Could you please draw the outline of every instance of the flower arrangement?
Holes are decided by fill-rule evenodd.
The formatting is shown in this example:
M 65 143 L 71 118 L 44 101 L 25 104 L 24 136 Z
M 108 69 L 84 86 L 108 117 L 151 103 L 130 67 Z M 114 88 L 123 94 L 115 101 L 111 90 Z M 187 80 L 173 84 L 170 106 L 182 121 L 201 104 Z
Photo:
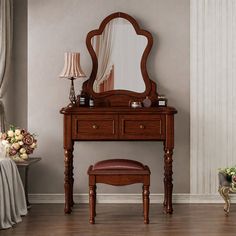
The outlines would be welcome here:
M 219 170 L 220 172 L 226 175 L 226 179 L 230 182 L 235 182 L 236 184 L 236 166 L 232 166 L 234 167 L 220 168 Z
M 37 146 L 37 141 L 35 138 L 36 134 L 31 134 L 25 130 L 23 129 L 15 128 L 14 126 L 10 126 L 10 128 L 7 132 L 3 133 L 0 133 L 0 139 L 2 144 L 5 149 L 6 154 L 14 160 L 20 161 L 28 159 L 29 154 L 32 154 L 34 150 Z

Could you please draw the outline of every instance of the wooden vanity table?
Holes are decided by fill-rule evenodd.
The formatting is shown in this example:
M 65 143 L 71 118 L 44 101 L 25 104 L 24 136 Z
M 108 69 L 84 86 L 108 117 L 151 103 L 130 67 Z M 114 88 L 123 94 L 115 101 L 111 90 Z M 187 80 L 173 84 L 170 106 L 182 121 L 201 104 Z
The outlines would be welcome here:
M 153 43 L 152 35 L 147 31 L 140 29 L 138 23 L 130 16 L 124 13 L 119 12 L 110 15 L 103 20 L 99 28 L 88 33 L 86 43 L 93 62 L 93 68 L 89 79 L 83 85 L 83 92 L 88 98 L 92 96 L 95 103 L 95 107 L 80 107 L 78 99 L 77 104 L 68 106 L 60 110 L 64 117 L 64 149 L 65 177 L 64 181 L 65 195 L 65 213 L 71 213 L 73 204 L 73 185 L 74 181 L 73 174 L 73 152 L 74 142 L 79 141 L 107 141 L 111 140 L 122 141 L 130 140 L 143 141 L 161 141 L 164 145 L 164 212 L 170 214 L 173 212 L 172 203 L 172 191 L 173 187 L 172 180 L 172 158 L 174 146 L 174 116 L 177 112 L 175 108 L 169 107 L 157 107 L 157 103 L 158 95 L 156 91 L 156 84 L 149 78 L 146 67 L 147 58 Z M 119 28 L 124 22 L 127 32 L 132 32 L 137 38 L 142 37 L 141 41 L 145 41 L 139 64 L 138 65 L 137 77 L 140 78 L 141 84 L 136 86 L 134 82 L 132 90 L 124 84 L 122 89 L 113 81 L 120 80 L 115 76 L 115 72 L 119 69 L 117 64 L 112 64 L 110 69 L 105 77 L 98 77 L 101 69 L 98 52 L 95 50 L 99 47 L 91 43 L 96 41 L 102 44 L 102 40 L 101 35 L 104 39 L 112 24 L 113 30 L 116 31 L 116 36 L 119 32 Z M 152 107 L 130 108 L 130 101 L 138 101 L 142 102 L 147 96 L 152 102 Z M 131 61 L 126 70 L 136 68 L 130 64 L 134 61 Z M 126 78 L 126 81 L 132 80 L 134 78 Z M 107 88 L 104 84 L 110 84 Z M 118 29 L 114 29 L 118 25 Z M 127 37 L 132 39 L 132 36 Z M 110 82 L 105 80 L 111 80 Z

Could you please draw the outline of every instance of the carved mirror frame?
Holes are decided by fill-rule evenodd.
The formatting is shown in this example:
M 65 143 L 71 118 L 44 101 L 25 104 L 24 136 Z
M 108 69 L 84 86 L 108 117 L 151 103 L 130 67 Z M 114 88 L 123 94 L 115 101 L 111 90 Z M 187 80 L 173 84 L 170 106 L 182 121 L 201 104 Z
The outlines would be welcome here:
M 148 96 L 153 102 L 157 100 L 156 84 L 149 77 L 146 66 L 148 56 L 152 47 L 153 43 L 153 38 L 150 32 L 147 31 L 140 28 L 136 20 L 128 14 L 120 12 L 116 12 L 106 17 L 101 23 L 98 29 L 90 31 L 87 35 L 86 42 L 87 48 L 91 56 L 93 65 L 91 74 L 88 80 L 84 82 L 82 91 L 89 96 L 93 97 L 97 106 L 129 106 L 129 101 L 141 101 Z M 92 38 L 98 35 L 102 34 L 107 24 L 112 20 L 117 18 L 121 18 L 125 19 L 130 22 L 133 26 L 137 35 L 141 35 L 147 37 L 147 45 L 143 53 L 140 64 L 141 72 L 146 88 L 144 92 L 140 93 L 127 90 L 112 90 L 99 93 L 94 92 L 93 85 L 97 75 L 98 65 L 98 60 L 95 52 L 92 45 Z

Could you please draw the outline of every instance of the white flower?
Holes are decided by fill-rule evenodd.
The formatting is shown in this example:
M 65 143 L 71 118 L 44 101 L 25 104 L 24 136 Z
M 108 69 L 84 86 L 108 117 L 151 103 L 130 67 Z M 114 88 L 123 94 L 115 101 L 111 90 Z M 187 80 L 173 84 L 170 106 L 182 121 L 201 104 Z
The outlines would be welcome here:
M 25 154 L 26 153 L 26 149 L 25 148 L 21 148 L 20 151 L 21 154 Z
M 13 143 L 12 146 L 15 150 L 18 150 L 20 147 L 19 143 Z
M 30 145 L 31 148 L 35 148 L 36 147 L 36 143 L 34 143 Z
M 24 135 L 20 134 L 15 137 L 17 141 L 18 140 L 22 140 L 23 138 L 23 136 Z
M 23 145 L 23 141 L 19 141 L 19 143 L 18 141 L 19 145 L 23 146 L 21 145 Z
M 25 153 L 24 153 L 20 155 L 21 158 L 25 160 L 26 159 L 28 159 L 28 155 Z
M 13 130 L 9 130 L 7 133 L 7 134 L 9 137 L 13 137 L 14 135 L 14 134 Z
M 20 135 L 21 134 L 21 130 L 20 129 L 16 129 L 15 132 L 16 135 Z

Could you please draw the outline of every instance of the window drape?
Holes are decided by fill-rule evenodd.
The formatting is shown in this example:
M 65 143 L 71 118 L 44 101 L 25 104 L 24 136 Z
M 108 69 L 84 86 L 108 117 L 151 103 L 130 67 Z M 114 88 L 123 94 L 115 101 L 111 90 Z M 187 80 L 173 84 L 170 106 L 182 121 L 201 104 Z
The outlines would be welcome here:
M 100 89 L 100 85 L 103 81 L 107 79 L 111 72 L 112 68 L 111 56 L 112 50 L 112 42 L 114 35 L 113 36 L 114 32 L 113 22 L 111 21 L 106 27 L 103 32 L 102 35 L 95 37 L 92 42 L 98 58 L 98 67 L 97 76 L 95 82 L 94 88 L 96 92 L 100 92 L 99 89 Z
M 9 79 L 9 75 L 11 60 L 12 47 L 13 25 L 13 0 L 0 0 L 0 127 L 1 131 L 5 131 L 5 111 L 3 102 L 3 98 L 6 92 L 7 86 Z
M 218 168 L 236 165 L 236 110 L 236 27 L 236 0 L 191 0 L 191 45 L 190 50 L 191 64 L 190 87 L 190 116 L 191 124 L 190 128 L 191 132 L 190 143 L 190 174 L 191 178 L 190 193 L 194 195 L 215 195 L 220 197 L 217 192 L 218 182 Z

